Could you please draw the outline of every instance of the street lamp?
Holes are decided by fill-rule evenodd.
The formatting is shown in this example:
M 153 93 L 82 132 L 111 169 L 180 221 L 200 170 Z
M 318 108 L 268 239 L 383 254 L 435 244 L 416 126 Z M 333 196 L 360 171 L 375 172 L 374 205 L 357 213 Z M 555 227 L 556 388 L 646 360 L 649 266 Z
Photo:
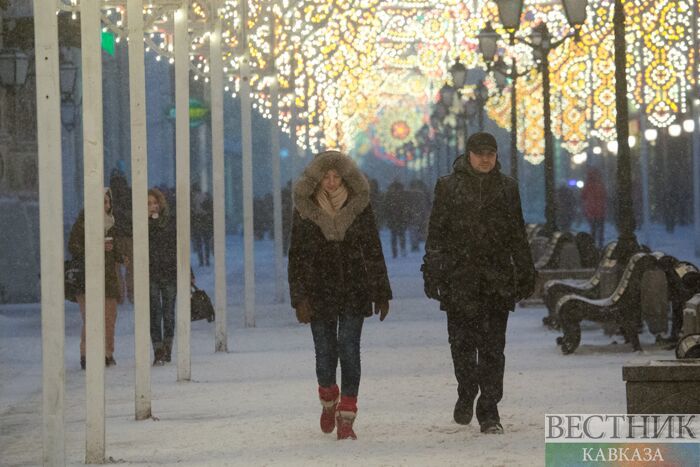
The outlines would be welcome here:
M 501 37 L 493 28 L 489 21 L 478 35 L 479 47 L 482 54 L 488 70 L 493 70 L 495 75 L 497 85 L 501 88 L 506 85 L 506 75 L 510 75 L 511 81 L 511 136 L 510 159 L 510 175 L 517 180 L 518 176 L 517 137 L 517 77 L 525 75 L 518 73 L 514 57 L 512 61 L 510 71 L 507 70 L 505 63 L 501 60 L 495 60 L 497 49 L 497 44 Z M 511 41 L 511 46 L 514 42 L 514 31 L 510 33 Z
M 557 230 L 555 212 L 554 183 L 554 147 L 551 123 L 549 52 L 560 46 L 570 37 L 574 37 L 575 41 L 579 39 L 579 31 L 586 18 L 587 0 L 562 0 L 568 24 L 572 27 L 573 31 L 557 41 L 553 41 L 545 24 L 541 23 L 533 29 L 531 40 L 518 39 L 519 41 L 528 45 L 533 49 L 536 57 L 540 59 L 540 65 L 542 73 L 543 93 L 544 137 L 545 205 L 545 216 L 546 222 L 544 230 L 548 235 Z M 514 44 L 516 31 L 519 27 L 523 8 L 523 0 L 496 0 L 500 19 L 510 36 L 510 44 Z
M 629 133 L 629 124 L 626 69 L 626 62 L 627 56 L 625 34 L 625 17 L 623 0 L 615 0 L 613 19 L 614 42 L 615 84 L 616 110 L 616 127 L 618 146 L 616 177 L 617 195 L 618 206 L 616 212 L 616 222 L 618 233 L 618 243 L 616 249 L 616 259 L 623 265 L 639 248 L 635 233 L 636 223 L 632 200 L 631 157 L 628 139 Z
M 59 71 L 60 77 L 61 105 L 61 122 L 69 132 L 74 128 L 77 115 L 77 104 L 74 99 L 78 68 L 72 61 L 66 60 L 61 63 Z
M 29 59 L 25 53 L 15 49 L 8 49 L 0 52 L 0 84 L 4 87 L 16 87 L 24 85 L 28 73 Z
M 458 90 L 462 89 L 466 82 L 467 74 L 467 68 L 459 61 L 458 57 L 455 62 L 449 70 L 450 75 L 451 75 L 454 88 Z

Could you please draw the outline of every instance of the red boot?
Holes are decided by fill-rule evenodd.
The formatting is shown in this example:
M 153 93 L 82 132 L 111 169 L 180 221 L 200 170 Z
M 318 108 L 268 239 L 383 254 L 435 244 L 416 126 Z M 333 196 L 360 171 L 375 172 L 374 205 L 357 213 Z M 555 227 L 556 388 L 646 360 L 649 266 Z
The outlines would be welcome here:
M 319 398 L 322 405 L 322 411 L 320 419 L 320 426 L 323 433 L 331 433 L 335 427 L 335 413 L 339 398 L 339 389 L 337 385 L 334 385 L 329 387 L 323 387 L 319 386 L 318 393 L 319 391 Z
M 350 396 L 341 396 L 340 402 L 337 406 L 336 410 L 337 440 L 348 439 L 356 440 L 357 436 L 353 430 L 353 424 L 356 417 L 357 409 L 357 398 Z

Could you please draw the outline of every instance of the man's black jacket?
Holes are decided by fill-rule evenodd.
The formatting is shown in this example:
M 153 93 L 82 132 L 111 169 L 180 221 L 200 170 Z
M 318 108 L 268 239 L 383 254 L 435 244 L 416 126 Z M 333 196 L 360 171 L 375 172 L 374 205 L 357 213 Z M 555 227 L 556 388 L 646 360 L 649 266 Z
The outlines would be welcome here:
M 496 297 L 505 308 L 513 309 L 516 301 L 530 295 L 534 287 L 535 271 L 526 235 L 517 181 L 500 173 L 500 163 L 489 174 L 482 174 L 475 171 L 465 156 L 461 156 L 453 163 L 454 173 L 438 179 L 430 221 L 423 268 L 426 291 L 439 289 L 439 297 L 433 291 L 432 298 L 440 299 L 442 310 L 458 310 L 483 297 Z

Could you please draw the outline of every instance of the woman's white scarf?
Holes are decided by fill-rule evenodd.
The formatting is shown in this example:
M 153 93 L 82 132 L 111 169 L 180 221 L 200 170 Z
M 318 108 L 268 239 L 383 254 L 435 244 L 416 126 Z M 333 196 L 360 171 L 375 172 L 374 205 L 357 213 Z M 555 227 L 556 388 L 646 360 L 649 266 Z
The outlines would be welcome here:
M 110 202 L 110 209 L 109 213 L 105 212 L 104 215 L 104 231 L 105 235 L 114 225 L 115 221 L 113 214 L 112 215 L 113 209 L 113 199 L 110 187 L 106 187 L 104 191 L 105 191 L 105 195 L 109 196 Z
M 112 214 L 105 213 L 104 216 L 104 232 L 106 235 L 108 231 L 114 226 L 115 222 L 115 220 Z
M 348 196 L 348 190 L 343 182 L 333 193 L 329 193 L 322 189 L 317 192 L 316 199 L 320 207 L 331 216 L 335 216 L 345 203 Z

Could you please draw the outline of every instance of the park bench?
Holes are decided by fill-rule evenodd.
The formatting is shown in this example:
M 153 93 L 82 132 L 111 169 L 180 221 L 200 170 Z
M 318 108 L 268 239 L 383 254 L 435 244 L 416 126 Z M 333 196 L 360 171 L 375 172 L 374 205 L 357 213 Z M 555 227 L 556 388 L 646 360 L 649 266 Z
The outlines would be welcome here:
M 634 350 L 641 350 L 638 333 L 641 322 L 641 292 L 643 275 L 648 271 L 658 269 L 658 260 L 654 255 L 644 252 L 634 254 L 629 260 L 622 276 L 613 294 L 609 297 L 595 299 L 573 294 L 568 294 L 561 297 L 557 303 L 555 312 L 558 317 L 563 334 L 557 340 L 557 344 L 561 346 L 562 353 L 567 354 L 573 353 L 579 346 L 581 338 L 581 321 L 588 320 L 600 323 L 610 323 L 622 330 L 627 341 L 631 342 Z
M 594 272 L 593 268 L 581 268 L 579 253 L 572 232 L 554 232 L 551 237 L 535 237 L 530 245 L 533 252 L 533 259 L 538 273 L 533 293 L 530 298 L 521 302 L 521 306 L 540 306 L 542 302 L 543 286 L 547 281 L 557 279 L 588 279 Z M 534 253 L 539 250 L 539 254 Z
M 600 298 L 601 278 L 603 277 L 604 271 L 613 269 L 616 265 L 616 261 L 612 258 L 617 242 L 613 241 L 608 244 L 603 250 L 602 258 L 592 276 L 587 279 L 556 279 L 547 281 L 544 285 L 543 292 L 544 302 L 548 310 L 548 316 L 543 318 L 543 324 L 549 327 L 558 328 L 558 321 L 555 312 L 556 304 L 562 296 L 569 294 L 574 294 L 589 298 Z
M 684 322 L 684 308 L 686 303 L 695 295 L 700 293 L 700 270 L 693 264 L 689 262 L 679 260 L 672 256 L 668 255 L 659 259 L 659 264 L 666 276 L 668 284 L 669 298 L 671 304 L 672 316 L 672 324 L 671 333 L 668 342 L 675 343 L 678 339 L 679 335 Z
M 685 303 L 683 310 L 683 318 L 681 334 L 684 336 L 695 334 L 700 334 L 700 293 L 696 294 Z
M 546 248 L 541 256 L 535 261 L 535 270 L 551 269 L 576 268 L 580 267 L 580 261 L 573 234 L 569 232 L 563 232 L 559 231 L 553 233 L 547 242 Z

